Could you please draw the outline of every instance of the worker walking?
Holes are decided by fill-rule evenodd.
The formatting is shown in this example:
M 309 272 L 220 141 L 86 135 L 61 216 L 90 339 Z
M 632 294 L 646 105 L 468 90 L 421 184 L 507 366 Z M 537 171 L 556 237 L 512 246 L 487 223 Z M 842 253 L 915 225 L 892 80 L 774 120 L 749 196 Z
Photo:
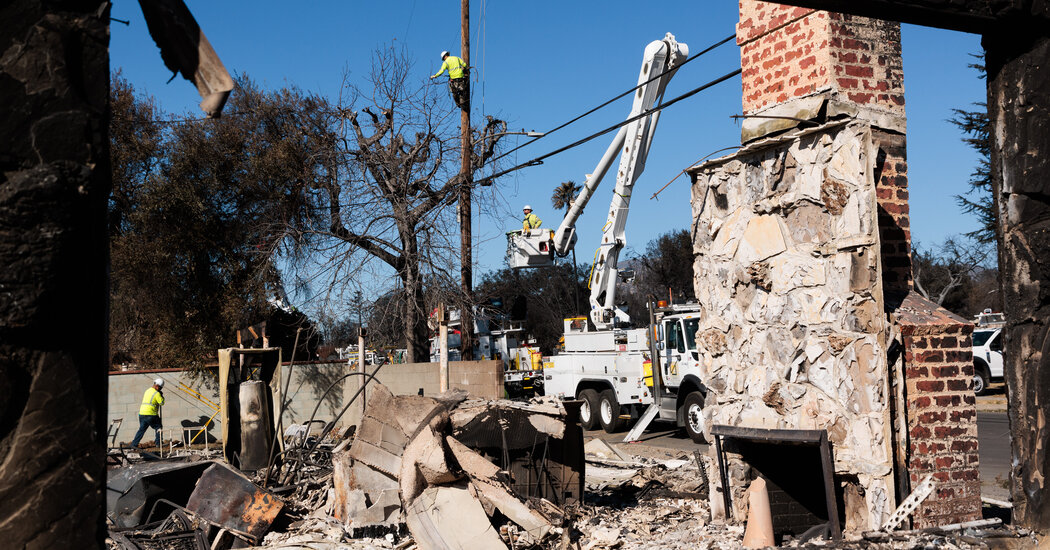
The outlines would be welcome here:
M 430 79 L 436 78 L 447 71 L 449 75 L 449 83 L 450 91 L 454 101 L 459 108 L 464 110 L 469 108 L 469 88 L 468 69 L 464 61 L 459 57 L 450 55 L 449 51 L 441 51 L 441 58 L 443 62 L 438 72 L 430 77 Z
M 539 228 L 543 222 L 539 217 L 532 213 L 532 209 L 530 205 L 525 205 L 523 208 L 524 217 L 523 222 L 523 233 L 527 233 L 529 230 Z
M 155 442 L 159 449 L 161 442 L 161 433 L 162 425 L 159 413 L 159 407 L 163 406 L 165 400 L 162 391 L 164 384 L 164 380 L 157 377 L 151 387 L 146 390 L 143 396 L 139 411 L 139 428 L 130 446 L 137 448 L 147 429 L 151 427 L 156 430 Z

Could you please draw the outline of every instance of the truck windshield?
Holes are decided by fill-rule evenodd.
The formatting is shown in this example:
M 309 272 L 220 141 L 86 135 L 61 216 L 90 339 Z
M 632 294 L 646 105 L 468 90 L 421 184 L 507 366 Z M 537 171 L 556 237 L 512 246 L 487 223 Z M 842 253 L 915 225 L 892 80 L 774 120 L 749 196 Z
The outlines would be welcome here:
M 972 347 L 979 347 L 985 345 L 988 340 L 992 337 L 995 332 L 994 330 L 974 330 L 972 338 Z
M 692 318 L 683 320 L 686 344 L 689 350 L 696 350 L 696 344 L 695 340 L 700 318 Z

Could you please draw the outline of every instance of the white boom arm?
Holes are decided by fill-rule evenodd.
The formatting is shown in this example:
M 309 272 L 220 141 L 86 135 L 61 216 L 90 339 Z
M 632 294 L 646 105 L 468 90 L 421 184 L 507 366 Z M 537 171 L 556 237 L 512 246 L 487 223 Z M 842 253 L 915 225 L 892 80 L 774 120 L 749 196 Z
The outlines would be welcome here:
M 628 314 L 615 306 L 615 299 L 618 257 L 625 244 L 625 228 L 633 187 L 643 171 L 660 113 L 656 111 L 621 128 L 592 174 L 588 175 L 579 196 L 566 214 L 554 237 L 554 251 L 563 256 L 572 249 L 576 241 L 575 224 L 595 190 L 608 170 L 617 151 L 622 149 L 616 185 L 589 283 L 590 292 L 590 319 L 599 331 L 630 322 Z M 688 45 L 677 42 L 671 33 L 667 33 L 663 40 L 653 41 L 646 47 L 638 81 L 641 85 L 660 73 L 664 75 L 641 86 L 635 94 L 629 118 L 645 113 L 662 99 L 666 86 L 674 72 L 664 72 L 680 65 L 688 57 Z
M 670 32 L 663 39 L 651 42 L 645 50 L 636 93 L 628 119 L 644 115 L 620 128 L 592 174 L 588 174 L 580 194 L 572 204 L 556 232 L 546 229 L 508 232 L 508 262 L 513 269 L 552 266 L 554 255 L 566 256 L 576 243 L 575 223 L 620 151 L 620 161 L 615 190 L 589 283 L 592 324 L 599 330 L 606 330 L 630 321 L 629 315 L 615 306 L 615 291 L 618 257 L 626 242 L 624 232 L 633 187 L 643 171 L 659 116 L 659 111 L 650 112 L 661 98 L 674 71 L 688 56 L 688 45 L 677 42 Z

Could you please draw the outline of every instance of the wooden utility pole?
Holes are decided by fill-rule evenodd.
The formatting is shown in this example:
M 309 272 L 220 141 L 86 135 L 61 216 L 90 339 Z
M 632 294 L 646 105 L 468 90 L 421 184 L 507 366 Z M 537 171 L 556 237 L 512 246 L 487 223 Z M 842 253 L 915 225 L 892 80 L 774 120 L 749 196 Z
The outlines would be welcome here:
M 468 69 L 466 75 L 468 87 L 467 99 L 461 111 L 461 126 L 462 160 L 461 170 L 462 178 L 458 201 L 458 210 L 461 238 L 461 298 L 460 302 L 461 360 L 472 360 L 474 340 L 472 306 L 473 301 L 472 284 L 472 211 L 471 207 L 472 177 L 472 156 L 469 85 L 470 81 L 469 0 L 461 0 L 461 56 Z

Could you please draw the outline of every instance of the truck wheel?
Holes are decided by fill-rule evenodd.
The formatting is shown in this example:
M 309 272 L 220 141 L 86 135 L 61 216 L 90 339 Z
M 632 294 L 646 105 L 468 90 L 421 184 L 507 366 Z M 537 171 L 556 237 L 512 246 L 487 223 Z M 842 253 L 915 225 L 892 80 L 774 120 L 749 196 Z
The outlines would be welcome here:
M 702 393 L 695 391 L 687 395 L 683 403 L 684 413 L 684 427 L 691 440 L 696 443 L 707 443 L 702 431 L 703 423 L 703 417 L 702 413 L 704 401 Z
M 579 399 L 582 403 L 579 414 L 580 424 L 584 430 L 595 430 L 599 425 L 598 416 L 597 412 L 599 399 L 598 393 L 592 389 L 585 389 L 580 392 Z
M 625 422 L 620 417 L 620 406 L 613 390 L 608 389 L 601 392 L 599 397 L 598 416 L 603 429 L 608 433 L 616 433 L 622 431 Z
M 987 367 L 982 363 L 975 363 L 974 365 L 973 386 L 975 395 L 982 395 L 986 393 L 989 385 L 990 379 Z

